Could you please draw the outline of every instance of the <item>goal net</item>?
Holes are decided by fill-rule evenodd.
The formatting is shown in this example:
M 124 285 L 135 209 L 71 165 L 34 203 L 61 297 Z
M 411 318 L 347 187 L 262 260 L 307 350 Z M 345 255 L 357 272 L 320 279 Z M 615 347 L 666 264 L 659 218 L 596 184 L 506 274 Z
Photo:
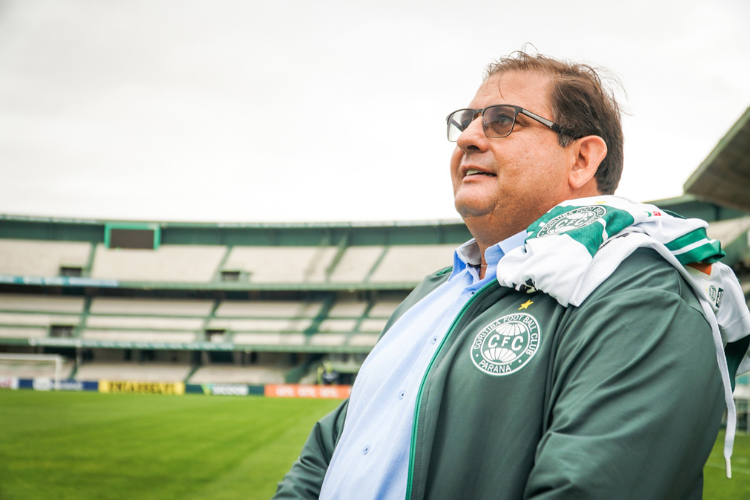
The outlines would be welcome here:
M 0 354 L 0 377 L 9 377 L 39 379 L 48 379 L 51 384 L 50 388 L 59 389 L 63 370 L 63 357 L 59 355 L 47 354 Z

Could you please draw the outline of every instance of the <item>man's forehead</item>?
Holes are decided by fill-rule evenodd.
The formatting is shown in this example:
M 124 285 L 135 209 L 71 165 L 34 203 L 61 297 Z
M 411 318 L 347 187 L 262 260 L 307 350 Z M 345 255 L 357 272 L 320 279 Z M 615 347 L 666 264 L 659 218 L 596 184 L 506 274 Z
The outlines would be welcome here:
M 482 107 L 493 104 L 512 104 L 539 111 L 551 109 L 549 105 L 549 96 L 552 80 L 549 75 L 535 71 L 508 71 L 494 74 L 482 82 L 471 104 L 482 104 Z

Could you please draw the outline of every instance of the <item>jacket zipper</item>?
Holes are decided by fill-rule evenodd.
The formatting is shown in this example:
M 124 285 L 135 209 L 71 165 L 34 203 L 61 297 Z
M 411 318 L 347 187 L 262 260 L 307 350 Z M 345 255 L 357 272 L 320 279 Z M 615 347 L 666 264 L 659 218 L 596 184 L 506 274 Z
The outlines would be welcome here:
M 419 413 L 424 386 L 433 365 L 444 344 L 453 332 L 457 324 L 462 318 L 469 307 L 482 292 L 498 280 L 494 279 L 486 284 L 475 293 L 466 303 L 462 308 L 452 323 L 432 357 L 423 377 L 419 389 L 417 396 L 414 415 L 411 438 L 409 463 L 406 494 L 405 499 L 409 500 L 411 496 L 412 488 L 414 460 L 416 451 L 416 438 Z

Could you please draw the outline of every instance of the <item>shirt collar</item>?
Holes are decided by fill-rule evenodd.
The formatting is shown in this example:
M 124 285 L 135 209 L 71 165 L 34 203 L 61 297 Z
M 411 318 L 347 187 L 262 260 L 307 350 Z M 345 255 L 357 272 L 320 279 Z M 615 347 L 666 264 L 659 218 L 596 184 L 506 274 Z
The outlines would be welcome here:
M 449 280 L 458 274 L 462 272 L 469 266 L 478 267 L 481 262 L 479 247 L 475 239 L 471 239 L 455 250 L 454 255 L 454 266 Z M 495 268 L 500 259 L 506 254 L 516 248 L 523 245 L 527 235 L 526 229 L 488 248 L 485 252 L 485 259 L 489 267 Z

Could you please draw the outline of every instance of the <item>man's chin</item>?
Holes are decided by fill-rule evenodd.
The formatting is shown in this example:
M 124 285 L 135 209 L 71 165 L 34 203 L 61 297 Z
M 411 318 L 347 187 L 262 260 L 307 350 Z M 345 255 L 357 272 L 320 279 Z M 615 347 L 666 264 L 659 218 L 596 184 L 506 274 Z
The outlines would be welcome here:
M 462 203 L 456 202 L 455 207 L 462 219 L 482 217 L 490 214 L 493 212 L 494 206 L 479 205 L 475 204 Z

